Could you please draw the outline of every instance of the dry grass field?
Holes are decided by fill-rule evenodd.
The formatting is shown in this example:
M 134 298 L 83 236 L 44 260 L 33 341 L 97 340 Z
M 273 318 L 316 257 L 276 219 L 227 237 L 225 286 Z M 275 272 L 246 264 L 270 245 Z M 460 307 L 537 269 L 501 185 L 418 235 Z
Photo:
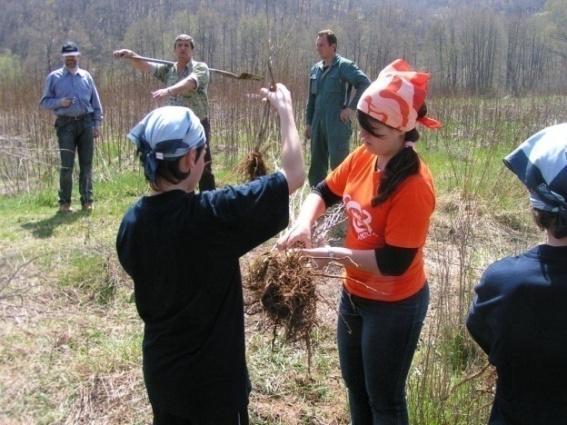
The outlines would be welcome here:
M 148 424 L 151 416 L 141 375 L 141 323 L 132 300 L 132 283 L 119 266 L 113 247 L 117 228 L 124 210 L 147 189 L 124 134 L 151 105 L 146 96 L 150 80 L 127 80 L 109 79 L 101 84 L 108 117 L 96 153 L 95 210 L 91 213 L 56 214 L 57 154 L 50 116 L 33 105 L 39 85 L 0 91 L 1 105 L 10 105 L 0 116 L 0 139 L 4 148 L 0 156 L 0 424 Z M 567 102 L 561 96 L 548 98 L 497 99 L 435 98 L 429 103 L 432 114 L 446 123 L 442 131 L 423 135 L 417 149 L 433 171 L 438 191 L 438 203 L 427 244 L 426 259 L 432 295 L 426 323 L 410 375 L 407 392 L 413 425 L 479 425 L 486 422 L 495 378 L 484 357 L 467 336 L 463 325 L 474 285 L 486 265 L 497 258 L 523 250 L 541 238 L 530 222 L 527 199 L 521 187 L 501 164 L 501 157 L 535 130 L 561 120 L 567 112 Z M 348 409 L 335 346 L 336 306 L 341 280 L 329 278 L 318 281 L 317 325 L 311 335 L 314 350 L 309 374 L 305 346 L 287 343 L 265 326 L 262 315 L 246 316 L 248 360 L 253 388 L 250 407 L 252 424 L 348 424 Z M 240 83 L 212 89 L 214 170 L 221 185 L 236 183 L 235 164 L 251 150 L 263 111 L 255 95 L 257 88 Z M 277 122 L 270 120 L 266 157 L 272 169 L 277 168 Z M 245 276 L 252 259 L 274 246 L 272 240 L 240 260 Z M 296 97 L 298 122 L 302 121 L 303 88 L 292 82 L 291 86 Z M 308 191 L 307 187 L 291 202 L 294 213 Z

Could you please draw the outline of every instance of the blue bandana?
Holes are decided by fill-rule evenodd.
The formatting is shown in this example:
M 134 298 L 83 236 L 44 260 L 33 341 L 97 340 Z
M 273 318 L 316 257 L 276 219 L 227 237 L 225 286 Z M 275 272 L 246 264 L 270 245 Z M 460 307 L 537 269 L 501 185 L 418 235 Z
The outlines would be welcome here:
M 527 187 L 530 192 L 530 202 L 534 208 L 545 211 L 554 212 L 563 220 L 567 219 L 567 122 L 553 126 L 548 127 L 531 136 L 503 160 L 505 164 Z
M 178 158 L 184 155 L 192 149 L 199 148 L 205 144 L 205 133 L 198 117 L 188 108 L 176 106 L 166 106 L 154 110 L 131 129 L 127 137 L 136 144 L 141 154 L 141 160 L 143 164 L 145 173 L 151 182 L 155 182 L 158 160 L 170 160 Z

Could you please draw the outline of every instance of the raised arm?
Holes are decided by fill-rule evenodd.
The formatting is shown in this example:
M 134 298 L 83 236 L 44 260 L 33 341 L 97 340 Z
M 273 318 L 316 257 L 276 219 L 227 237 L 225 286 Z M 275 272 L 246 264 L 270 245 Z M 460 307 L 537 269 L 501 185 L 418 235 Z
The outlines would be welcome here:
M 113 57 L 117 59 L 129 59 L 130 65 L 139 70 L 143 72 L 150 72 L 154 71 L 154 67 L 151 63 L 140 60 L 133 58 L 139 56 L 138 54 L 133 51 L 129 49 L 120 49 L 113 52 Z
M 303 155 L 299 136 L 294 117 L 291 96 L 289 90 L 282 84 L 278 83 L 275 93 L 265 88 L 261 89 L 261 92 L 264 97 L 278 113 L 280 120 L 282 147 L 281 161 L 282 165 L 282 172 L 285 176 L 287 180 L 290 194 L 302 186 L 305 179 L 305 169 Z

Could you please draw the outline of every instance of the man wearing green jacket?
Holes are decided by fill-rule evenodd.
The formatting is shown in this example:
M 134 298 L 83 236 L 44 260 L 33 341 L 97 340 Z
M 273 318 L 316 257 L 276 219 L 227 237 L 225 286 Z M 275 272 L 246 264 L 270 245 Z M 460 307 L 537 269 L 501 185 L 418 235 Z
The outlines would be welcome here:
M 321 60 L 312 66 L 309 77 L 309 95 L 306 110 L 306 122 L 305 137 L 311 140 L 311 163 L 308 176 L 310 186 L 315 186 L 325 178 L 330 164 L 331 169 L 336 168 L 349 153 L 349 142 L 352 131 L 351 120 L 361 94 L 370 84 L 369 78 L 359 68 L 355 63 L 337 54 L 337 36 L 330 30 L 324 30 L 317 33 L 316 48 Z M 357 91 L 351 100 L 351 93 L 353 86 Z

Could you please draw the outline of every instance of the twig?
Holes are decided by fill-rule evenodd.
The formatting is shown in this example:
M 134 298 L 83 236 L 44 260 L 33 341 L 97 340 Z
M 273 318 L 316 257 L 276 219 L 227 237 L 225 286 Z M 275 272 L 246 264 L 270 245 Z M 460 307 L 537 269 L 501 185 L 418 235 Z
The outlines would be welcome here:
M 490 363 L 488 361 L 481 369 L 481 370 L 474 373 L 466 377 L 457 383 L 452 386 L 448 391 L 446 395 L 442 398 L 443 401 L 447 400 L 456 389 L 466 383 L 479 377 L 490 367 Z
M 355 283 L 359 284 L 363 286 L 367 289 L 377 294 L 382 295 L 389 295 L 387 292 L 378 290 L 379 289 L 374 288 L 359 280 L 345 275 L 333 275 L 322 273 L 313 273 L 313 276 L 318 277 L 322 277 L 334 279 L 346 279 Z
M 338 261 L 341 260 L 347 260 L 350 264 L 353 267 L 357 268 L 360 266 L 349 256 L 334 257 L 324 256 L 303 256 L 306 258 L 312 259 L 329 260 L 329 264 L 332 263 L 342 266 L 342 264 Z
M 37 256 L 32 258 L 24 263 L 19 265 L 10 275 L 4 278 L 0 279 L 1 286 L 0 287 L 0 300 L 5 299 L 12 297 L 18 296 L 18 293 L 9 294 L 4 296 L 3 293 L 8 286 L 11 281 L 15 278 L 22 269 L 26 267 L 34 261 L 41 257 Z
M 352 329 L 347 321 L 342 314 L 337 308 L 337 307 L 332 304 L 329 300 L 320 293 L 318 291 L 317 295 L 319 299 L 325 303 L 336 312 L 338 316 L 343 322 L 347 328 L 347 332 L 352 335 Z

